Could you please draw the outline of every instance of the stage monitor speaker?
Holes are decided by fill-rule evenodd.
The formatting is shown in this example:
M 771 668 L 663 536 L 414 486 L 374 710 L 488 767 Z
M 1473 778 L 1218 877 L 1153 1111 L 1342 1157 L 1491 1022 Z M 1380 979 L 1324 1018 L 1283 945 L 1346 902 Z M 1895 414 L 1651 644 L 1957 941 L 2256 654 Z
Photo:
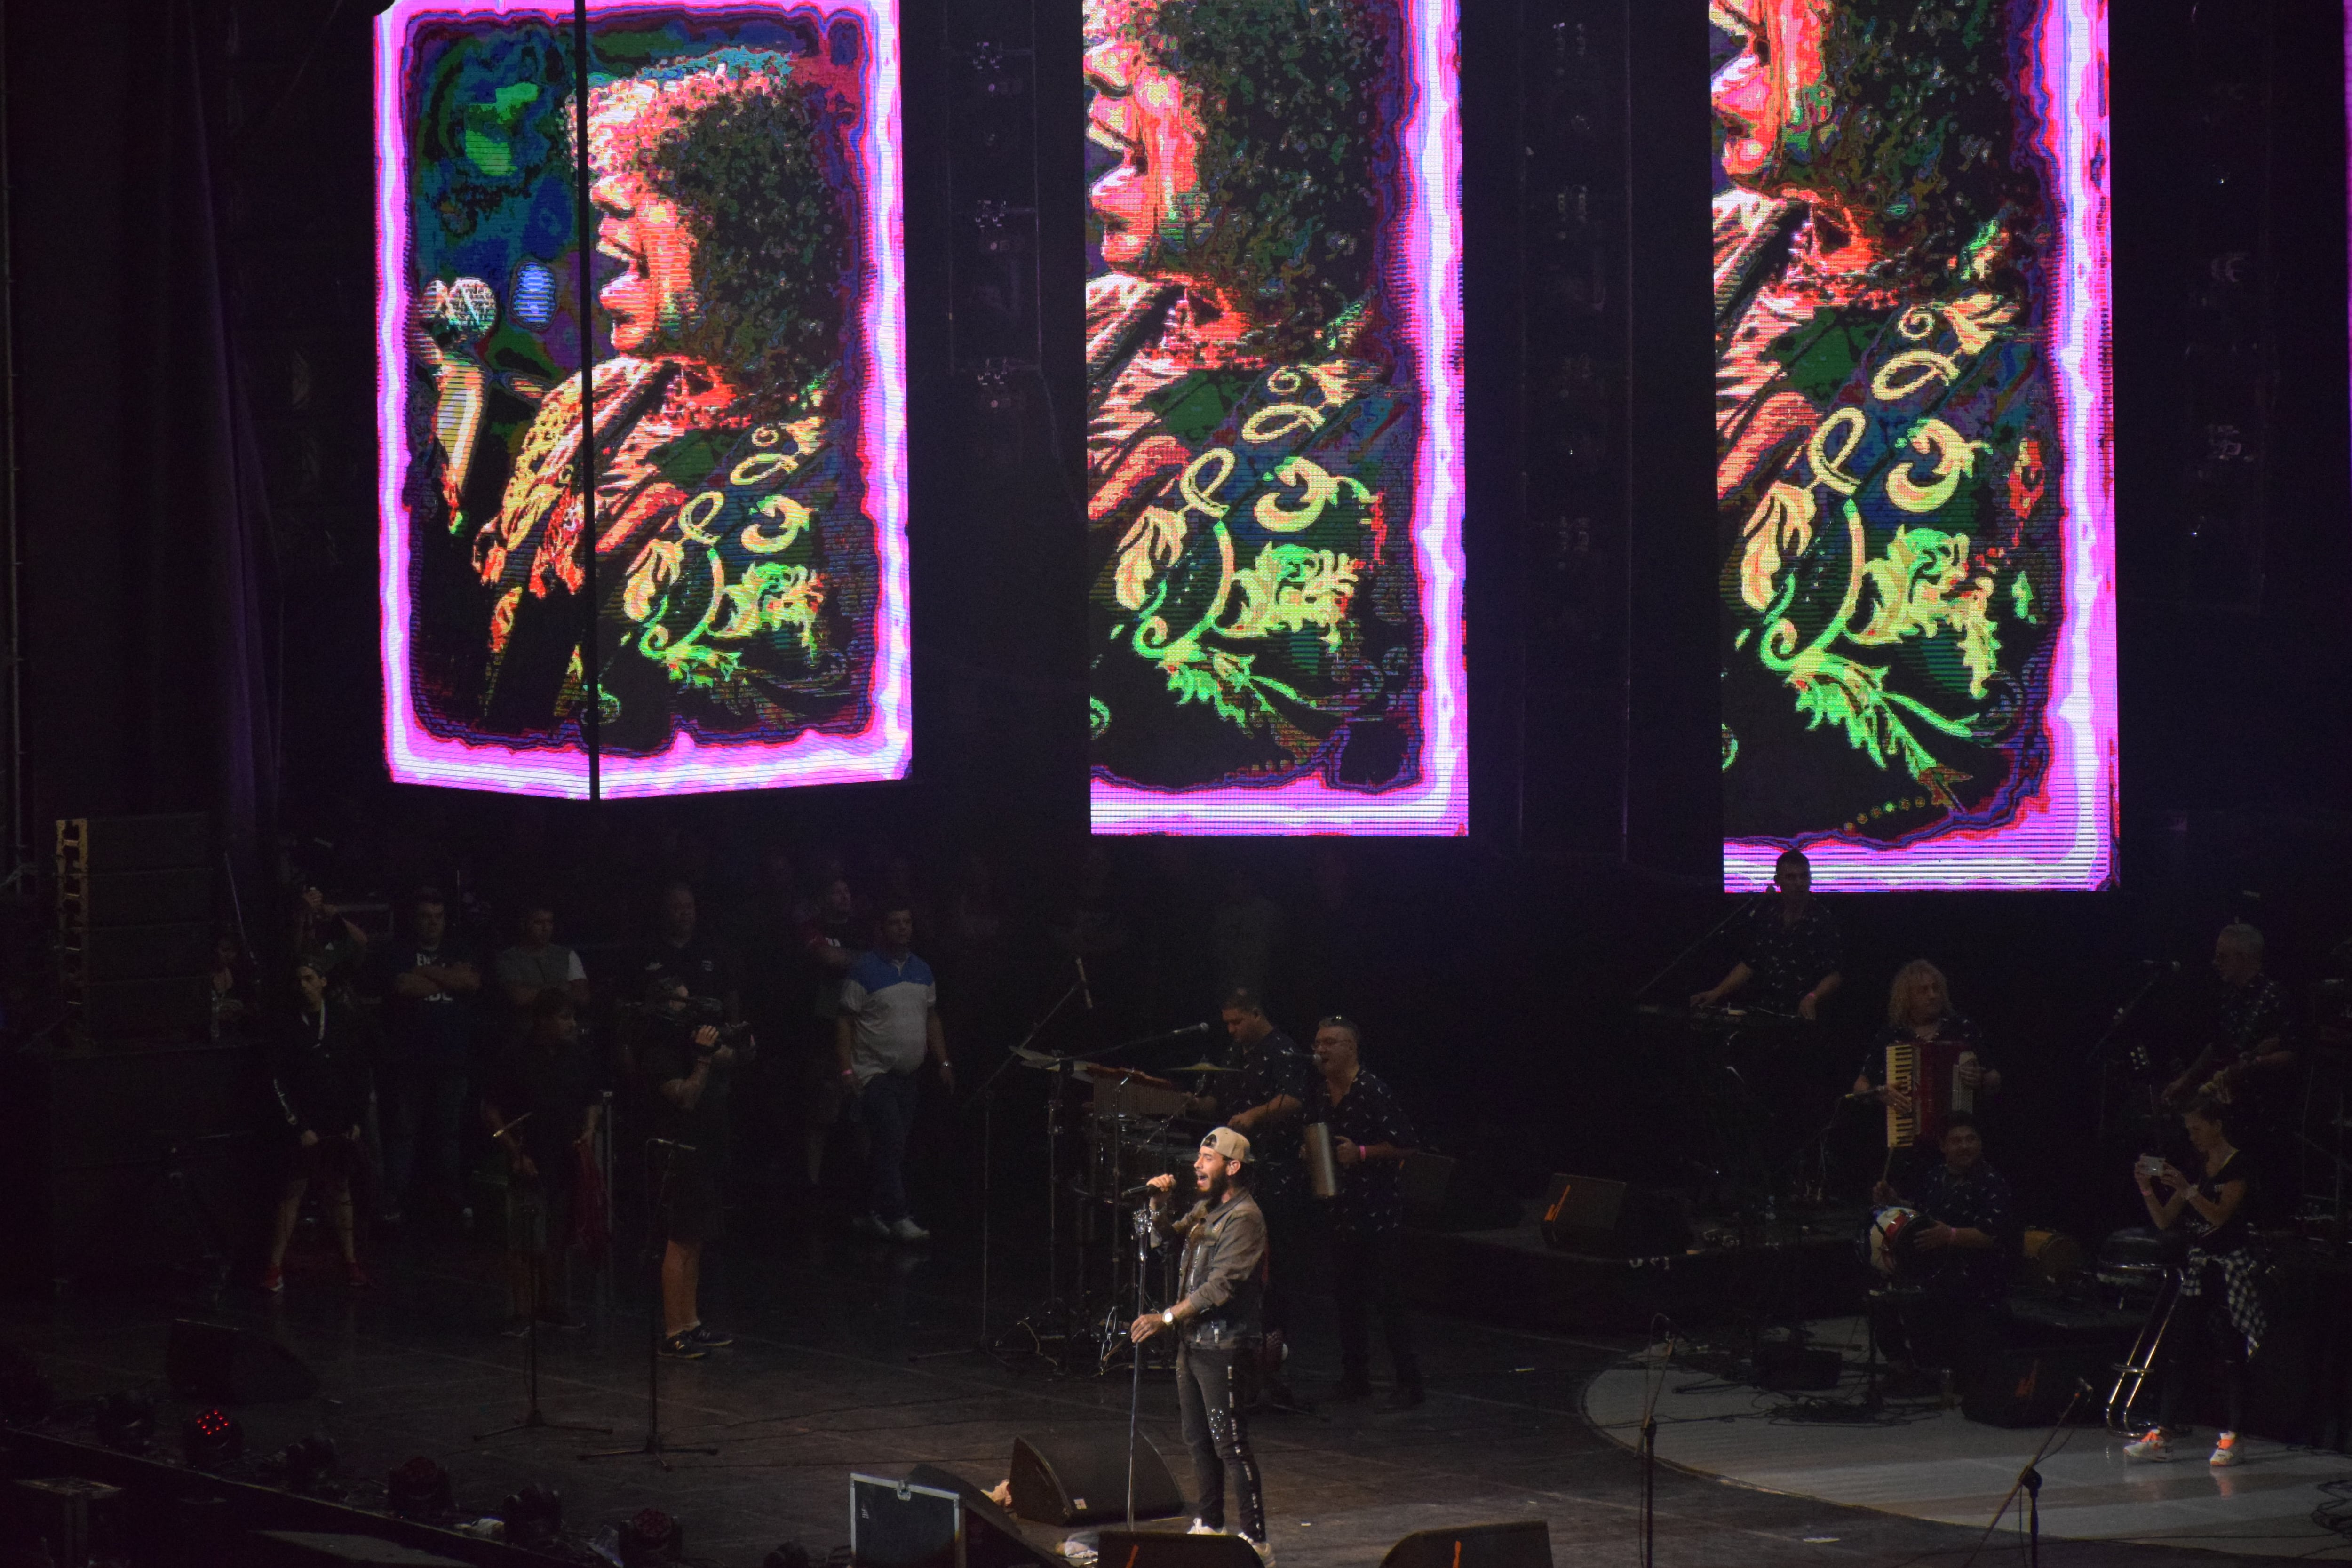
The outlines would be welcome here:
M 1619 1258 L 1679 1256 L 1689 1248 L 1689 1228 L 1677 1198 L 1607 1179 L 1557 1173 L 1550 1180 L 1539 1226 L 1546 1243 L 1555 1249 L 1593 1256 Z
M 985 1491 L 960 1477 L 932 1465 L 917 1465 L 905 1479 L 913 1485 L 957 1494 L 962 1506 L 963 1568 L 1045 1568 L 1047 1557 L 1027 1542 L 1017 1521 Z
M 166 1379 L 175 1395 L 188 1399 L 231 1405 L 264 1404 L 305 1399 L 318 1393 L 320 1380 L 295 1353 L 251 1331 L 187 1320 L 174 1320 L 171 1326 L 166 1354 Z
M 1385 1555 L 1381 1568 L 1551 1568 L 1552 1559 L 1547 1521 L 1534 1520 L 1415 1531 L 1399 1540 Z
M 1257 1551 L 1238 1534 L 1192 1534 L 1166 1531 L 1132 1531 L 1107 1528 L 1099 1532 L 1097 1568 L 1263 1568 Z
M 1036 1439 L 1016 1438 L 1009 1473 L 1013 1512 L 1023 1519 L 1066 1526 L 1126 1518 L 1129 1452 L 1125 1433 L 1100 1426 L 1101 1437 L 1049 1433 Z M 1135 1447 L 1135 1518 L 1162 1518 L 1183 1512 L 1186 1506 L 1181 1492 L 1160 1455 L 1148 1438 L 1140 1438 Z
M 2104 1394 L 2113 1372 L 2113 1363 L 2095 1348 L 2084 1346 L 2046 1350 L 2005 1352 L 1962 1389 L 1961 1413 L 1969 1421 L 2006 1428 L 2051 1426 L 2060 1422 L 2074 1395 L 2078 1381 L 2087 1383 L 2094 1391 L 2074 1404 L 2074 1421 L 2082 1425 L 2104 1420 Z

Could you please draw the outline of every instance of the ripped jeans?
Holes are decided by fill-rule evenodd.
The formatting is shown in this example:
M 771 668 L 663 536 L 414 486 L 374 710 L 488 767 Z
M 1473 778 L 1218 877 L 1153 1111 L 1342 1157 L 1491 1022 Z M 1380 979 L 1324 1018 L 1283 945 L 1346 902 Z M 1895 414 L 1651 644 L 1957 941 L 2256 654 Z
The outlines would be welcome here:
M 1248 1443 L 1244 1412 L 1245 1395 L 1237 1385 L 1237 1365 L 1250 1351 L 1198 1349 L 1181 1347 L 1176 1369 L 1181 1431 L 1191 1453 L 1196 1479 L 1196 1518 L 1214 1530 L 1225 1528 L 1225 1500 L 1229 1486 L 1234 1495 L 1239 1533 L 1262 1545 L 1266 1538 L 1259 1469 Z

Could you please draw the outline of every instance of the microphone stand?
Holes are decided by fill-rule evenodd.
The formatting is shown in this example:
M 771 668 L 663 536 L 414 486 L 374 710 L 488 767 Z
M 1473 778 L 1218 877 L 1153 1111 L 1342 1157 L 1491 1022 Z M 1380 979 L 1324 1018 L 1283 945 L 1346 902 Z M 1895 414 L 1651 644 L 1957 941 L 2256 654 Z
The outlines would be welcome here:
M 654 1201 L 647 1217 L 647 1253 L 651 1262 L 651 1295 L 648 1305 L 647 1379 L 648 1406 L 646 1436 L 640 1447 L 591 1451 L 578 1456 L 583 1460 L 633 1457 L 652 1457 L 664 1472 L 675 1469 L 667 1457 L 672 1454 L 716 1455 L 717 1447 L 668 1446 L 659 1427 L 659 1352 L 664 1327 L 662 1287 L 663 1237 L 662 1217 L 667 1208 L 676 1152 L 696 1152 L 694 1146 L 654 1137 L 646 1142 L 647 1175 L 652 1178 L 656 1149 L 661 1150 L 659 1179 L 647 1182 Z
M 1144 1358 L 1143 1344 L 1134 1342 L 1130 1333 L 1131 1371 L 1130 1415 L 1127 1454 L 1126 1528 L 1131 1531 L 1135 1526 L 1136 1468 L 1139 1418 L 1140 1379 Z M 1153 1227 L 1150 1203 L 1132 1211 L 1131 1226 L 1135 1236 L 1136 1261 L 1136 1317 L 1140 1318 L 1145 1312 L 1150 1243 Z
M 1641 1568 L 1654 1568 L 1654 1489 L 1656 1468 L 1656 1400 L 1663 1387 L 1663 1376 L 1656 1384 L 1647 1387 L 1639 1430 L 1638 1454 L 1641 1469 L 1640 1500 Z M 1670 1367 L 1674 1352 L 1674 1334 L 1670 1328 L 1664 1359 Z
M 1749 914 L 1769 892 L 1769 889 L 1751 894 L 1729 913 L 1678 953 L 1633 994 L 1632 1000 L 1637 1003 L 1661 982 L 1737 921 Z
M 2026 1463 L 1968 1560 L 1971 1563 L 1990 1540 L 2021 1490 L 2028 1495 L 2028 1568 L 2039 1568 L 2039 1493 L 2043 1480 L 2039 1468 L 2060 1432 L 2069 1426 L 2084 1395 L 2091 1391 L 2088 1383 L 2078 1376 L 2072 1396 L 2058 1423 L 2050 1429 L 2033 1456 Z
M 523 1430 L 555 1430 L 611 1435 L 610 1426 L 549 1422 L 541 1407 L 539 1394 L 539 1351 L 541 1319 L 544 1307 L 544 1251 L 550 1238 L 545 1234 L 547 1215 L 542 1188 L 542 1196 L 533 1205 L 537 1217 L 539 1245 L 528 1250 L 526 1268 L 526 1367 L 527 1409 L 520 1420 L 474 1436 L 478 1442 Z M 491 1132 L 493 1143 L 533 1116 L 533 1112 L 526 1112 Z M 509 1171 L 509 1194 L 518 1173 Z M 510 1213 L 515 1206 L 509 1196 Z
M 2098 1068 L 2100 1079 L 2098 1133 L 2105 1137 L 2110 1097 L 2105 1089 L 2111 1064 L 2108 1059 L 2109 1049 L 2142 1004 L 2177 971 L 2174 965 L 2160 963 L 2115 1012 L 2107 1027 L 2084 1053 L 2083 1064 Z M 2150 1118 L 2155 1121 L 2154 1097 L 2151 1091 Z

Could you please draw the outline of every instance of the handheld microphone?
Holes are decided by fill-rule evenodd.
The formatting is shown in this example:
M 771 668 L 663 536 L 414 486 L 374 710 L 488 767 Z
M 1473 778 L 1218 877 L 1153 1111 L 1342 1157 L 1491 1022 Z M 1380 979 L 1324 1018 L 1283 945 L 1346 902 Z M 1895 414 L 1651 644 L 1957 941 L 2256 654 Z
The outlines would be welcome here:
M 1096 1009 L 1083 955 L 1074 955 L 1080 987 L 1086 1009 L 1091 1011 Z

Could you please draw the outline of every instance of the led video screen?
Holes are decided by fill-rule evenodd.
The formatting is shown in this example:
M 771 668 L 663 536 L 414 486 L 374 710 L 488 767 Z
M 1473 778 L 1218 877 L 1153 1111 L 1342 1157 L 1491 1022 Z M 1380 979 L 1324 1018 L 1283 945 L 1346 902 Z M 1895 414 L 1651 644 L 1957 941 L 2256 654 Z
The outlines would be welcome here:
M 1460 138 L 1455 0 L 1091 0 L 1087 8 L 1088 263 L 1086 317 L 1092 825 L 1098 833 L 1455 835 L 1467 828 L 1463 633 Z
M 1713 212 L 1725 882 L 1735 890 L 1763 887 L 1783 849 L 1802 847 L 1820 889 L 2095 889 L 2112 885 L 2118 791 L 2108 331 L 2109 244 L 2105 0 L 1713 0 L 1717 162 Z
M 376 69 L 381 649 L 387 762 L 401 782 L 576 797 L 590 794 L 592 738 L 599 793 L 614 796 L 892 779 L 904 773 L 909 751 L 898 39 L 895 0 L 591 5 L 588 108 L 593 300 L 583 300 L 572 7 L 559 0 L 397 0 L 377 23 Z

